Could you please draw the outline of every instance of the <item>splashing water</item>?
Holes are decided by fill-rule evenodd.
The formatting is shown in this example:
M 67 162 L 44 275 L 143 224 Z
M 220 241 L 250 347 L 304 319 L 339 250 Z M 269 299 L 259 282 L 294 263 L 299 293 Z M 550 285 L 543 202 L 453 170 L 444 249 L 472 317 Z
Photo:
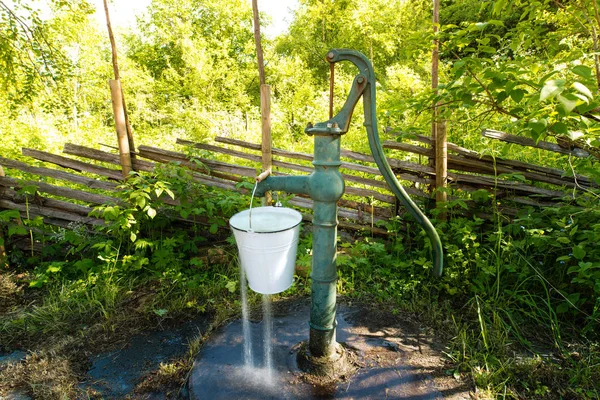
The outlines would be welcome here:
M 273 343 L 272 336 L 273 326 L 272 319 L 271 296 L 264 294 L 262 298 L 263 318 L 263 364 L 262 368 L 255 366 L 253 352 L 251 327 L 249 317 L 250 313 L 248 303 L 248 289 L 245 271 L 240 262 L 240 285 L 242 308 L 243 355 L 244 369 L 247 373 L 262 375 L 261 383 L 269 386 L 273 384 L 274 380 L 273 353 Z M 252 231 L 252 208 L 253 200 L 257 186 L 256 184 L 252 193 L 249 215 L 249 230 Z
M 272 382 L 273 376 L 273 353 L 272 330 L 273 330 L 272 317 L 271 300 L 270 295 L 264 294 L 262 299 L 263 313 L 263 339 L 264 361 L 264 367 L 267 373 L 267 380 Z
M 240 263 L 240 283 L 242 302 L 242 320 L 243 342 L 243 356 L 244 366 L 247 368 L 252 368 L 254 364 L 253 360 L 252 345 L 252 337 L 250 328 L 249 313 L 246 276 L 243 268 Z

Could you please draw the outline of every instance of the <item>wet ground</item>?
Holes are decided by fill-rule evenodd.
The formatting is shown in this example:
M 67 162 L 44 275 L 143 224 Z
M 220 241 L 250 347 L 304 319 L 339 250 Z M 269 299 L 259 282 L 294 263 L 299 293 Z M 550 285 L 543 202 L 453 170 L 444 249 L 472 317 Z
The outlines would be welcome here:
M 124 345 L 112 351 L 100 354 L 91 359 L 92 367 L 88 372 L 87 379 L 79 386 L 84 390 L 93 389 L 101 398 L 110 399 L 119 399 L 134 393 L 137 384 L 149 373 L 156 370 L 160 365 L 184 356 L 188 350 L 188 343 L 196 337 L 203 334 L 209 325 L 209 319 L 202 317 L 168 329 L 142 333 L 133 337 Z M 165 396 L 157 393 L 140 397 L 161 399 Z
M 337 340 L 355 350 L 360 367 L 357 372 L 334 383 L 312 379 L 299 371 L 295 362 L 298 344 L 308 338 L 308 326 L 309 308 L 305 301 L 284 307 L 273 319 L 273 346 L 274 370 L 270 372 L 263 368 L 262 322 L 252 322 L 254 357 L 254 368 L 244 368 L 242 360 L 242 321 L 232 322 L 215 333 L 203 347 L 196 359 L 188 384 L 190 399 L 404 399 L 469 399 L 469 385 L 446 375 L 443 366 L 439 349 L 424 337 L 417 327 L 402 323 L 373 311 L 345 306 L 339 307 L 337 317 Z

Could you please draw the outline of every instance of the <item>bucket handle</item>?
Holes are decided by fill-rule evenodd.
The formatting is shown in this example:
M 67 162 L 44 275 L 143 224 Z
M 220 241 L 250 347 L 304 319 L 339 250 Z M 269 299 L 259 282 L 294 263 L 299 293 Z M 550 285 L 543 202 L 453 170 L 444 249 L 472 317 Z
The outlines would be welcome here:
M 258 175 L 255 179 L 255 185 L 252 192 L 251 200 L 249 210 L 249 230 L 252 231 L 252 211 L 253 201 L 258 184 L 259 183 L 268 177 L 271 173 L 271 168 L 268 168 L 267 170 Z

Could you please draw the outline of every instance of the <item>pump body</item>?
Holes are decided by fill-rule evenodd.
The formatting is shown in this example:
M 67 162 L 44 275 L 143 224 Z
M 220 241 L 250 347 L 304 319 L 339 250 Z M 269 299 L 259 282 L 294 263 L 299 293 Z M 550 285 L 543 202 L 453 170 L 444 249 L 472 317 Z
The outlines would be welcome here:
M 360 52 L 344 49 L 335 49 L 328 52 L 327 59 L 331 64 L 345 60 L 353 63 L 359 70 L 359 74 L 355 77 L 348 98 L 339 113 L 327 121 L 308 126 L 304 131 L 308 134 L 314 136 L 314 172 L 306 176 L 287 176 L 283 177 L 269 176 L 257 184 L 256 195 L 261 197 L 268 191 L 282 191 L 290 193 L 308 195 L 314 202 L 313 230 L 312 297 L 310 316 L 310 333 L 308 349 L 312 357 L 332 357 L 338 348 L 335 340 L 336 320 L 336 286 L 337 276 L 336 259 L 337 227 L 337 203 L 344 193 L 344 181 L 339 170 L 340 162 L 341 136 L 347 132 L 354 109 L 359 99 L 363 96 L 365 125 L 372 154 L 379 169 L 390 188 L 428 234 L 434 251 L 434 274 L 439 277 L 442 273 L 443 259 L 442 246 L 438 235 L 430 221 L 409 197 L 397 180 L 385 158 L 377 130 L 375 95 L 375 75 L 370 61 Z

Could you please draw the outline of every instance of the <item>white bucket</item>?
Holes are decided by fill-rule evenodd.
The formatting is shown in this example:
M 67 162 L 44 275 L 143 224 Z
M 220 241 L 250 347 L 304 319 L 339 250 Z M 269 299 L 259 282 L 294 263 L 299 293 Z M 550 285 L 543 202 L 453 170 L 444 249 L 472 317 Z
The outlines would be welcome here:
M 241 265 L 246 274 L 249 286 L 253 291 L 264 294 L 273 294 L 283 292 L 292 285 L 294 274 L 300 223 L 303 215 L 293 209 L 281 207 L 259 207 L 249 210 L 245 210 L 232 216 L 229 222 L 234 234 L 238 249 Z

